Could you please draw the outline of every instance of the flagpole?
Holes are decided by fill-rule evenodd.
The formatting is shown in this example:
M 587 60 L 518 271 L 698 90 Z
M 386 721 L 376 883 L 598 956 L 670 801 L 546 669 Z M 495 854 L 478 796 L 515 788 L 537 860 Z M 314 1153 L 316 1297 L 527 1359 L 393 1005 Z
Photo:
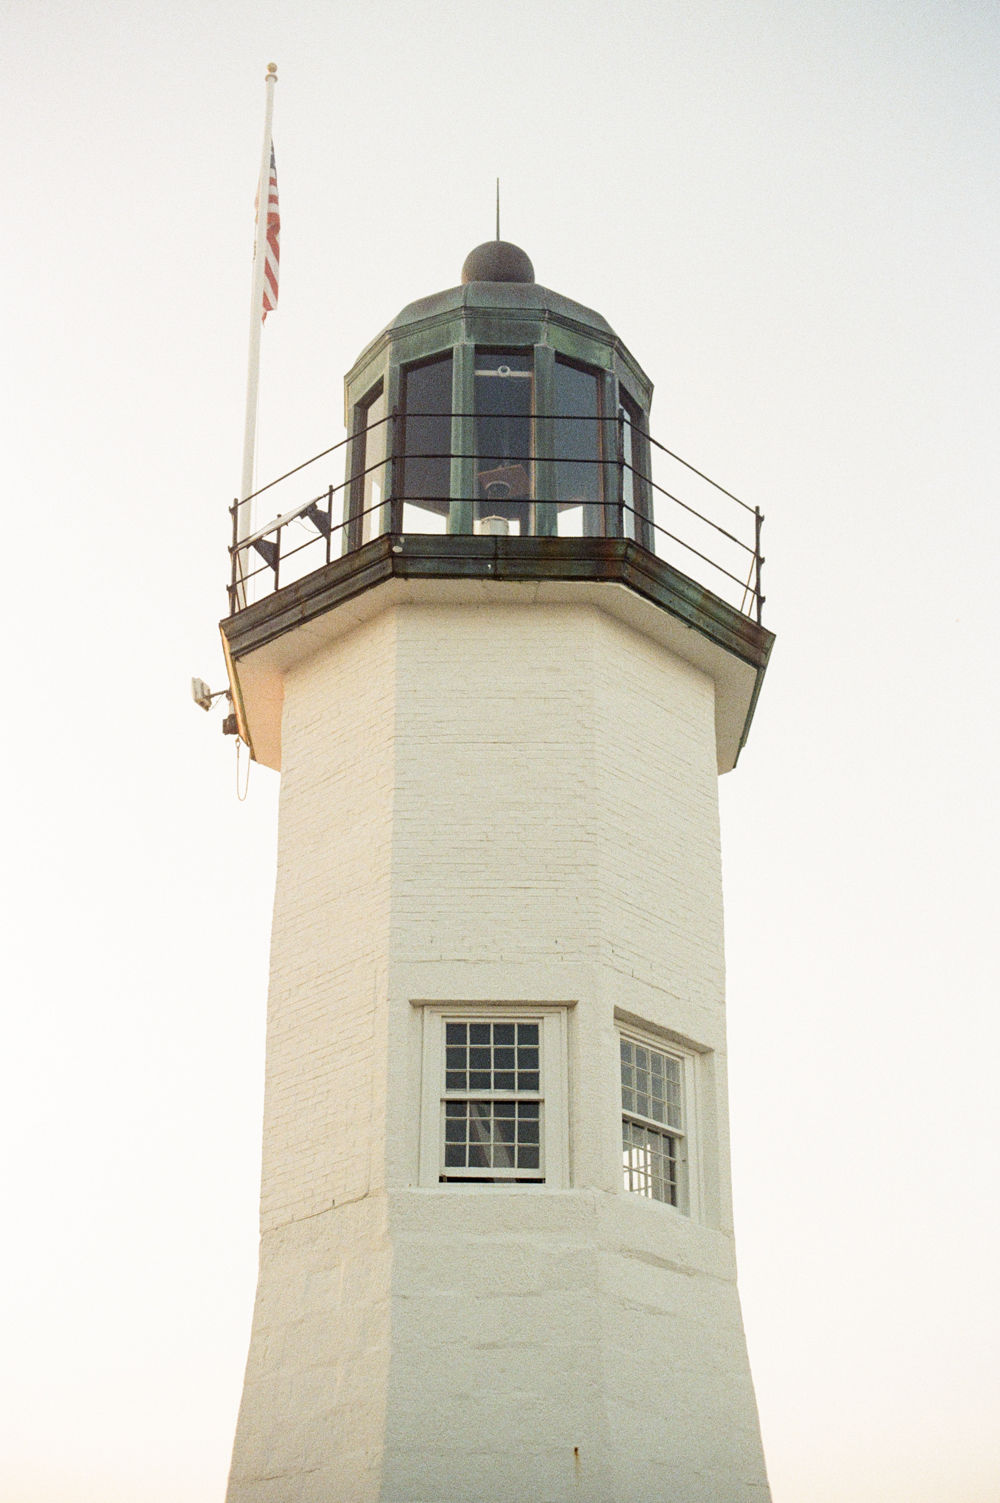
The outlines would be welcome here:
M 256 435 L 261 331 L 263 322 L 263 306 L 268 220 L 274 86 L 277 76 L 276 64 L 270 63 L 265 79 L 265 121 L 257 199 L 257 209 L 250 317 L 247 388 L 242 472 L 237 523 L 237 541 L 242 541 L 252 531 L 252 504 L 249 500 L 254 488 L 253 478 Z M 247 561 L 245 553 L 241 552 L 238 556 L 238 592 L 240 608 L 246 604 L 244 581 Z

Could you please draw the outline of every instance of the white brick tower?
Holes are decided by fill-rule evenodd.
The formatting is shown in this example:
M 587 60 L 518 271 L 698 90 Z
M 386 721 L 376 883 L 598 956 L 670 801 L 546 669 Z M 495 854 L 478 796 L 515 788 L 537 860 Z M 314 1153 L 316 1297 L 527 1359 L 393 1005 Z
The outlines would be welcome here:
M 258 1296 L 228 1493 L 230 1503 L 762 1503 L 769 1496 L 736 1286 L 728 1154 L 723 938 L 717 787 L 745 739 L 772 638 L 741 606 L 759 598 L 759 519 L 751 516 L 751 591 L 736 603 L 693 581 L 694 565 L 732 579 L 652 501 L 648 378 L 600 316 L 536 284 L 525 254 L 499 241 L 471 253 L 459 287 L 409 306 L 365 351 L 347 379 L 348 463 L 342 523 L 334 489 L 297 507 L 239 547 L 260 565 L 247 604 L 222 623 L 241 732 L 258 760 L 281 771 L 278 869 L 271 957 Z

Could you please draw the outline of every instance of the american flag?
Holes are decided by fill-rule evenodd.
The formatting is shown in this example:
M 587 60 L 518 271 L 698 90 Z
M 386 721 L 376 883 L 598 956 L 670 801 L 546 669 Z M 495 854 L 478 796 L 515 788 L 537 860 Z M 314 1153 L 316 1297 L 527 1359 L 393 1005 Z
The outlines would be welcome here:
M 262 321 L 266 319 L 267 313 L 276 307 L 278 299 L 279 248 L 280 220 L 274 147 L 272 141 L 270 157 L 264 275 Z

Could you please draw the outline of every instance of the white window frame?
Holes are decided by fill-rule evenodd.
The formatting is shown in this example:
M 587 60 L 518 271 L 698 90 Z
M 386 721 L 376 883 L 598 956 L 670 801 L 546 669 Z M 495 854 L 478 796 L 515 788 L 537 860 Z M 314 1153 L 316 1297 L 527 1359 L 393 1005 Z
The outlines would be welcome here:
M 567 1006 L 518 1004 L 422 1004 L 423 1022 L 419 1164 L 419 1185 L 451 1192 L 540 1191 L 569 1187 L 568 1143 Z M 448 1092 L 445 1088 L 445 1024 L 449 1022 L 499 1022 L 538 1021 L 540 1028 L 540 1141 L 543 1178 L 529 1180 L 518 1178 L 516 1169 L 505 1175 L 492 1171 L 493 1183 L 463 1182 L 461 1177 L 441 1178 L 446 1172 L 443 1153 L 445 1102 L 476 1096 L 475 1092 Z M 507 1093 L 489 1093 L 492 1099 L 507 1099 Z
M 616 1071 L 619 1114 L 618 1138 L 621 1156 L 620 1189 L 624 1195 L 698 1219 L 701 1210 L 700 1180 L 697 1135 L 698 1115 L 697 1104 L 697 1077 L 699 1053 L 655 1032 L 621 1024 L 616 1027 Z M 676 1061 L 680 1066 L 680 1127 L 674 1127 L 625 1109 L 622 1100 L 621 1043 L 623 1039 L 627 1042 L 655 1051 Z M 622 1142 L 622 1125 L 626 1119 L 676 1141 L 677 1198 L 675 1205 L 629 1188 L 625 1182 L 624 1146 Z

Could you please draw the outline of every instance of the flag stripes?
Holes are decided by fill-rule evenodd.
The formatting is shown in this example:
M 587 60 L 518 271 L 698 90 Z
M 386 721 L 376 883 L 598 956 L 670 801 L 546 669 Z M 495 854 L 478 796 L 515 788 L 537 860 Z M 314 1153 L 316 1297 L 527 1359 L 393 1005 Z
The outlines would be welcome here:
M 274 147 L 271 142 L 266 231 L 262 321 L 266 319 L 267 313 L 276 307 L 278 299 L 279 248 L 280 220 Z

